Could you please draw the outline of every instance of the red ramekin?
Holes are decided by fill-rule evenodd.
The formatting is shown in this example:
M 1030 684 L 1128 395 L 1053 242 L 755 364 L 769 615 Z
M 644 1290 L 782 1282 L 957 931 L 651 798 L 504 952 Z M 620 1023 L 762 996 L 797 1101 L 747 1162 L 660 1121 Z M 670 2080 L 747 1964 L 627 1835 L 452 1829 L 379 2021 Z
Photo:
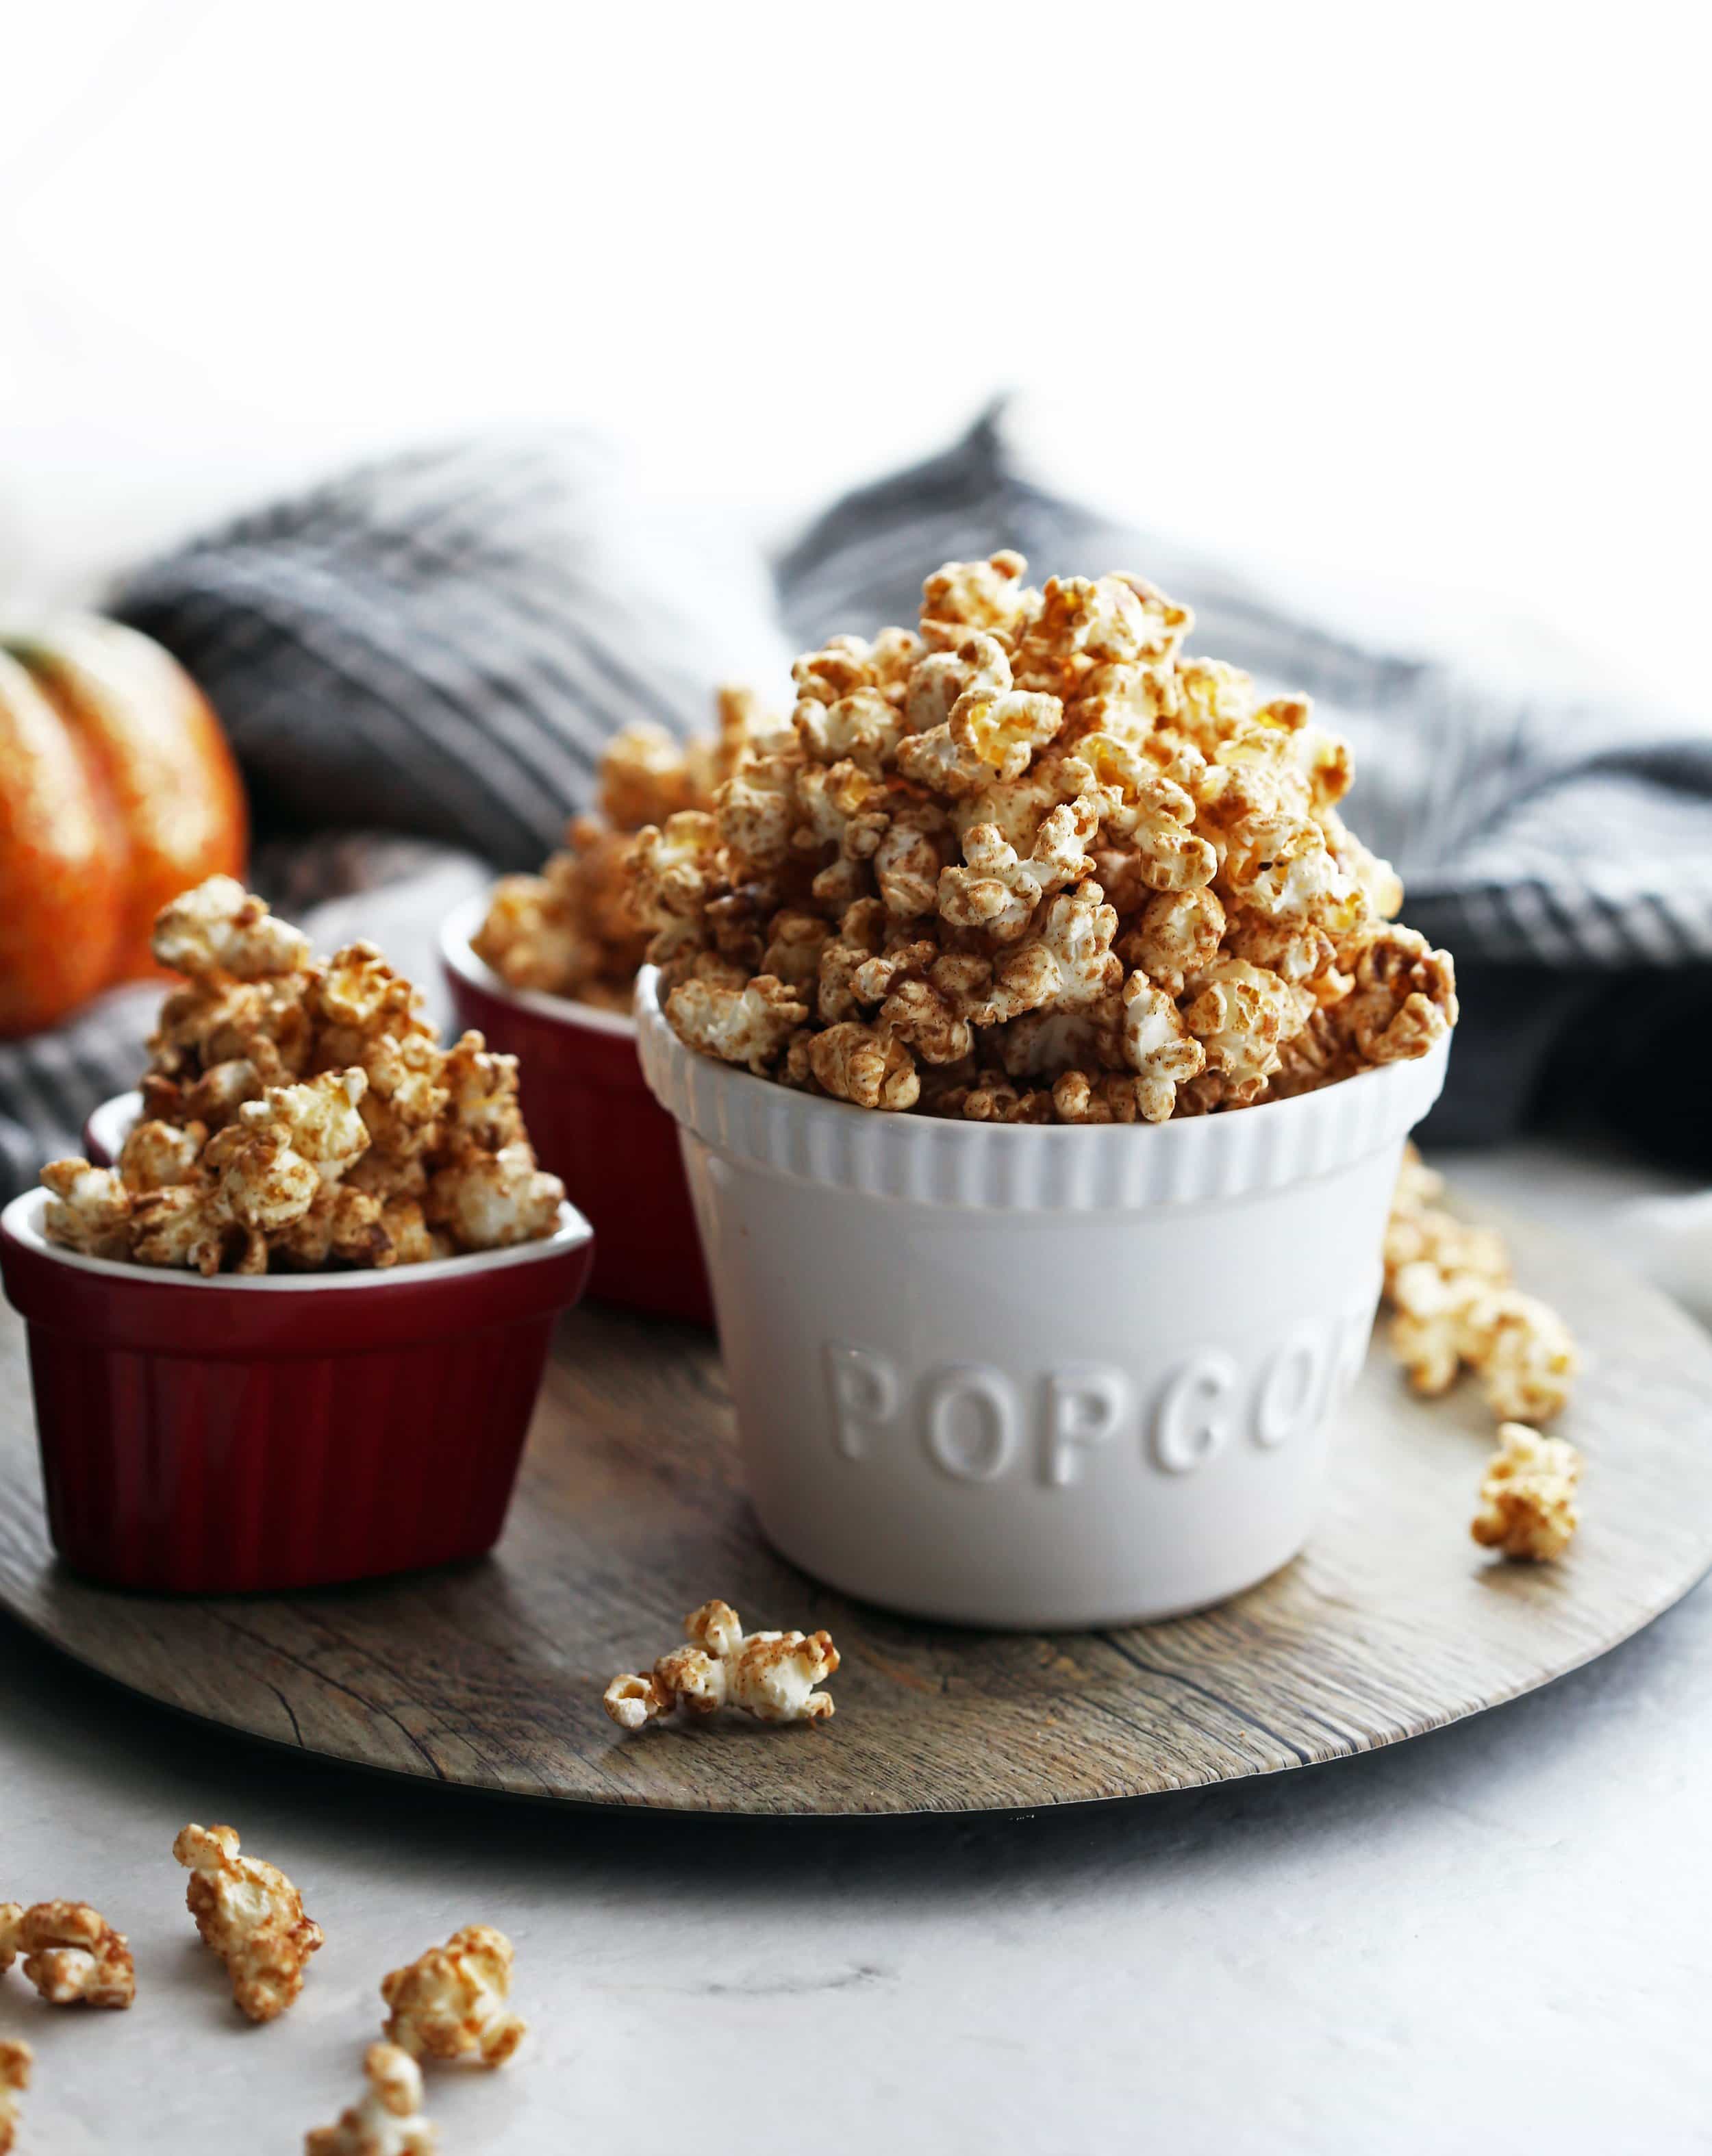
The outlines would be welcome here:
M 474 952 L 469 939 L 486 912 L 487 900 L 479 896 L 453 911 L 442 926 L 442 964 L 459 1024 L 481 1030 L 491 1049 L 519 1056 L 522 1108 L 538 1157 L 592 1224 L 597 1240 L 589 1291 L 597 1297 L 655 1313 L 712 1323 L 712 1305 L 675 1125 L 649 1092 L 641 1073 L 633 1018 L 558 997 L 510 988 Z
M 557 1313 L 578 1300 L 589 1272 L 592 1231 L 568 1204 L 551 1239 L 388 1270 L 211 1278 L 89 1258 L 48 1243 L 43 1231 L 46 1192 L 23 1194 L 0 1214 L 0 1273 L 8 1300 L 25 1317 L 51 1537 L 68 1563 L 102 1583 L 127 1588 L 195 1594 L 297 1590 L 470 1558 L 494 1546 L 505 1519 Z

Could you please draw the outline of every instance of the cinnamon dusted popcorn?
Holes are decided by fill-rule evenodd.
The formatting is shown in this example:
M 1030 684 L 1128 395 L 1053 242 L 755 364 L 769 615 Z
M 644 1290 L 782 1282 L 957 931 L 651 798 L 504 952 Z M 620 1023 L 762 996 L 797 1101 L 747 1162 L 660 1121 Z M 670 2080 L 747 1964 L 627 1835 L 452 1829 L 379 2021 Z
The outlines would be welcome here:
M 1426 1168 L 1412 1146 L 1406 1152 L 1384 1242 L 1386 1295 L 1393 1310 L 1389 1341 L 1416 1391 L 1431 1396 L 1448 1391 L 1465 1366 L 1477 1372 L 1488 1402 L 1500 1422 L 1546 1422 L 1566 1405 L 1580 1363 L 1573 1338 L 1556 1312 L 1512 1285 L 1508 1253 L 1496 1232 L 1466 1224 L 1431 1202 L 1443 1193 L 1443 1179 Z
M 1547 1563 L 1562 1555 L 1580 1525 L 1576 1496 L 1581 1461 L 1575 1447 L 1564 1440 L 1546 1437 L 1516 1421 L 1504 1421 L 1497 1431 L 1499 1448 L 1489 1466 L 1480 1489 L 1481 1508 L 1470 1527 L 1473 1538 L 1482 1546 L 1500 1549 L 1507 1558 Z
M 517 1105 L 515 1059 L 493 1055 L 474 1032 L 445 1050 L 421 1013 L 421 995 L 371 944 L 357 942 L 316 963 L 305 939 L 228 878 L 216 877 L 172 902 L 158 916 L 156 956 L 190 969 L 189 982 L 165 998 L 142 1085 L 144 1111 L 111 1170 L 71 1158 L 44 1169 L 48 1239 L 84 1255 L 213 1274 L 407 1265 L 547 1236 L 556 1228 L 562 1186 L 537 1168 Z
M 57 1900 L 25 1908 L 16 1903 L 0 1904 L 0 1975 L 21 1955 L 23 1974 L 45 2001 L 54 2005 L 87 2004 L 91 2006 L 120 2010 L 131 2007 L 135 1995 L 134 1963 L 126 1936 L 113 1930 L 97 1911 L 85 1904 Z
M 840 1666 L 838 1651 L 824 1630 L 806 1635 L 799 1631 L 744 1633 L 732 1607 L 716 1599 L 702 1605 L 684 1620 L 688 1644 L 664 1656 L 648 1673 L 614 1677 L 602 1697 L 607 1714 L 623 1728 L 633 1732 L 668 1714 L 679 1703 L 693 1714 L 707 1716 L 728 1705 L 767 1722 L 814 1721 L 830 1717 L 835 1711 L 831 1696 L 814 1689 Z
M 0 2156 L 8 2156 L 14 2147 L 20 2109 L 19 2096 L 28 2088 L 33 2056 L 31 2046 L 20 2041 L 0 2040 Z
M 335 2126 L 311 2130 L 305 2138 L 305 2156 L 433 2156 L 438 2146 L 436 2130 L 423 2114 L 423 2086 L 419 2066 L 407 2052 L 388 2042 L 369 2046 L 363 2063 L 368 2091 L 363 2098 L 344 2112 Z
M 545 992 L 618 1011 L 629 1010 L 635 975 L 643 959 L 649 934 L 635 913 L 627 886 L 626 856 L 633 834 L 648 826 L 663 826 L 678 814 L 709 810 L 715 792 L 736 774 L 751 737 L 765 726 L 752 692 L 729 686 L 718 694 L 718 728 L 714 737 L 682 742 L 658 726 L 638 724 L 623 730 L 609 744 L 602 760 L 598 814 L 575 817 L 566 827 L 564 849 L 550 858 L 539 875 L 508 875 L 495 886 L 487 915 L 471 942 L 477 954 L 513 988 Z
M 294 2003 L 301 1991 L 307 1960 L 324 1943 L 321 1930 L 304 1912 L 300 1895 L 284 1874 L 265 1861 L 239 1855 L 239 1837 L 230 1826 L 188 1825 L 172 1845 L 175 1859 L 192 1872 L 186 1902 L 204 1944 L 221 1958 L 230 1974 L 235 2004 L 254 2022 L 270 2021 Z
M 431 1948 L 413 1963 L 385 1976 L 380 1988 L 390 2015 L 384 2027 L 388 2041 L 413 2056 L 452 2061 L 469 2056 L 490 2069 L 505 2064 L 515 2053 L 526 2032 L 526 2023 L 507 2010 L 514 1951 L 509 1938 L 491 1927 L 471 1926 L 457 1931 L 443 1948 Z
M 948 563 L 926 580 L 919 629 L 833 638 L 793 668 L 797 701 L 788 726 L 751 726 L 707 803 L 670 802 L 628 848 L 628 898 L 659 968 L 667 1018 L 689 1047 L 786 1084 L 870 1109 L 1016 1122 L 1156 1122 L 1283 1099 L 1433 1048 L 1458 1014 L 1451 960 L 1391 921 L 1402 898 L 1395 875 L 1349 833 L 1337 810 L 1353 776 L 1346 747 L 1314 723 L 1304 698 L 1262 699 L 1238 670 L 1183 653 L 1190 613 L 1132 575 L 1024 583 L 1023 557 L 1006 552 L 982 562 Z

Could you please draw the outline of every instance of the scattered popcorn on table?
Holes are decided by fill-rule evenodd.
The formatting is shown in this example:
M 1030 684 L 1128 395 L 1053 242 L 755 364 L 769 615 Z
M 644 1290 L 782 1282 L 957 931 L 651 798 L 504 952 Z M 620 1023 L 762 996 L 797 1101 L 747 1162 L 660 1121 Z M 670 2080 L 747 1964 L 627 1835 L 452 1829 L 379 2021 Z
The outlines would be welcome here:
M 724 779 L 704 798 L 670 787 L 628 849 L 628 903 L 651 934 L 669 1019 L 689 1047 L 794 1087 L 871 1110 L 1021 1122 L 1160 1122 L 1288 1097 L 1432 1049 L 1458 1016 L 1451 959 L 1390 919 L 1402 902 L 1398 879 L 1346 829 L 1336 809 L 1353 777 L 1347 748 L 1311 722 L 1305 699 L 1262 700 L 1238 670 L 1182 654 L 1192 617 L 1135 576 L 1057 578 L 1028 588 L 1022 557 L 1007 551 L 985 562 L 948 563 L 925 581 L 920 629 L 833 638 L 793 667 L 797 701 L 789 724 L 731 729 Z
M 144 1111 L 111 1170 L 70 1158 L 44 1168 L 48 1239 L 83 1255 L 213 1274 L 394 1266 L 539 1239 L 555 1232 L 563 1187 L 537 1168 L 517 1103 L 515 1059 L 491 1054 L 475 1032 L 444 1049 L 420 1014 L 420 994 L 369 943 L 356 942 L 317 963 L 305 938 L 228 877 L 214 877 L 163 909 L 156 921 L 155 954 L 191 977 L 164 999 L 142 1086 Z
M 300 1893 L 285 1876 L 269 1863 L 239 1855 L 239 1837 L 230 1826 L 189 1825 L 180 1832 L 172 1846 L 176 1860 L 192 1872 L 186 1902 L 204 1944 L 223 1958 L 231 1976 L 234 2002 L 254 2023 L 270 2021 L 294 2003 L 301 1991 L 307 1960 L 324 1943 L 321 1928 L 305 1914 Z
M 135 1994 L 134 1963 L 126 1936 L 113 1930 L 94 1908 L 81 1903 L 55 1900 L 24 1908 L 15 1903 L 0 1904 L 0 1974 L 21 1954 L 23 1974 L 47 2003 L 62 2005 L 82 2003 L 95 2007 L 122 2010 L 131 2006 Z
M 431 1948 L 414 1962 L 385 1976 L 380 1989 L 390 2014 L 384 2030 L 388 2041 L 414 2056 L 451 2061 L 473 2056 L 484 2067 L 499 2067 L 514 2055 L 526 2032 L 526 2023 L 506 2010 L 515 1951 L 505 1935 L 488 1926 L 460 1928 L 443 1948 Z
M 1494 1231 L 1468 1224 L 1431 1202 L 1443 1194 L 1443 1180 L 1407 1148 L 1384 1243 L 1386 1295 L 1393 1310 L 1389 1342 L 1417 1391 L 1431 1397 L 1448 1390 L 1466 1365 L 1479 1375 L 1486 1399 L 1499 1420 L 1544 1422 L 1560 1412 L 1567 1401 L 1579 1364 L 1574 1342 L 1561 1318 L 1549 1306 L 1515 1289 L 1504 1241 Z
M 357 2103 L 344 2111 L 336 2126 L 310 2130 L 305 2141 L 305 2156 L 433 2156 L 438 2146 L 435 2128 L 421 2114 L 423 2091 L 421 2071 L 414 2059 L 393 2044 L 378 2043 L 370 2046 L 363 2063 L 369 2092 Z
M 1576 1496 L 1581 1461 L 1576 1447 L 1561 1440 L 1545 1437 L 1520 1423 L 1505 1420 L 1498 1430 L 1499 1449 L 1489 1466 L 1480 1489 L 1481 1509 L 1472 1523 L 1471 1534 L 1478 1544 L 1499 1549 L 1509 1558 L 1549 1563 L 1563 1554 L 1580 1524 Z
M 742 1633 L 740 1619 L 729 1604 L 715 1599 L 702 1605 L 684 1620 L 689 1645 L 669 1651 L 643 1675 L 622 1675 L 612 1680 L 602 1698 L 608 1716 L 628 1732 L 664 1717 L 679 1703 L 696 1715 L 708 1715 L 728 1705 L 767 1722 L 813 1721 L 830 1717 L 836 1710 L 831 1697 L 813 1688 L 838 1670 L 840 1656 L 824 1630 L 806 1636 L 801 1631 Z
M 20 2041 L 0 2040 L 0 2156 L 8 2156 L 14 2146 L 20 2111 L 19 2097 L 28 2088 L 33 2056 L 31 2046 Z
M 650 932 L 633 912 L 624 865 L 632 837 L 646 825 L 663 826 L 679 814 L 709 810 L 715 791 L 734 775 L 751 737 L 761 726 L 756 699 L 748 691 L 730 686 L 718 692 L 719 729 L 715 737 L 682 742 L 656 725 L 636 724 L 615 736 L 602 759 L 598 815 L 577 817 L 566 828 L 565 850 L 551 857 L 540 875 L 510 875 L 496 885 L 485 919 L 471 942 L 475 952 L 512 988 L 547 993 L 628 1013 L 636 973 L 643 961 Z

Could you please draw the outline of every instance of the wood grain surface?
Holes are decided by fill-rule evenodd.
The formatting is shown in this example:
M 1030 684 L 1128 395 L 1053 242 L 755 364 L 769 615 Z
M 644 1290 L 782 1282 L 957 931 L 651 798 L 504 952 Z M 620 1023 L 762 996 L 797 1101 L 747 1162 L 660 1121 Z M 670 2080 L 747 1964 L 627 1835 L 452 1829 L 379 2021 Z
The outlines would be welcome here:
M 1579 1246 L 1509 1223 L 1522 1282 L 1566 1311 L 1592 1366 L 1561 1429 L 1585 1450 L 1583 1533 L 1564 1563 L 1536 1570 L 1494 1562 L 1467 1537 L 1491 1424 L 1472 1386 L 1432 1406 L 1411 1400 L 1386 1355 L 1376 1352 L 1344 1417 L 1327 1517 L 1304 1557 L 1254 1591 L 1213 1611 L 1146 1629 L 1051 1637 L 985 1634 L 900 1620 L 818 1588 L 761 1543 L 741 1495 L 729 1407 L 715 1353 L 700 1332 L 590 1307 L 565 1321 L 507 1533 L 495 1558 L 469 1568 L 296 1597 L 192 1602 L 110 1593 L 83 1583 L 53 1559 L 42 1518 L 21 1322 L 0 1312 L 0 1604 L 66 1652 L 140 1692 L 228 1727 L 368 1767 L 565 1802 L 732 1813 L 838 1815 L 1017 1810 L 1124 1797 L 1295 1767 L 1397 1741 L 1515 1697 L 1613 1646 L 1681 1596 L 1712 1564 L 1712 1342 L 1662 1297 Z M 713 1594 L 732 1600 L 749 1625 L 828 1626 L 843 1652 L 835 1719 L 820 1727 L 763 1727 L 739 1717 L 622 1737 L 598 1705 L 606 1679 L 677 1642 L 682 1612 Z

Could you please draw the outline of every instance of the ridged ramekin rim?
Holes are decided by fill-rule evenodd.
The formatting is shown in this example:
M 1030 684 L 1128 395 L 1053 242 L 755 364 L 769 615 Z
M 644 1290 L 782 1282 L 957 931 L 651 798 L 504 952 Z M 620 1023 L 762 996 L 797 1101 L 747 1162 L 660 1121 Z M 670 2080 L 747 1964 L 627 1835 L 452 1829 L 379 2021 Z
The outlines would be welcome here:
M 331 1273 L 203 1276 L 186 1270 L 92 1257 L 56 1245 L 47 1239 L 41 1223 L 49 1194 L 38 1186 L 18 1194 L 0 1213 L 0 1240 L 9 1240 L 28 1253 L 75 1271 L 142 1286 L 251 1293 L 345 1293 L 426 1286 L 449 1280 L 464 1280 L 563 1256 L 587 1245 L 594 1234 L 589 1222 L 567 1199 L 561 1202 L 559 1226 L 551 1236 L 484 1252 L 465 1253 L 407 1266 Z
M 661 1106 L 715 1150 L 736 1150 L 730 1125 L 741 1123 L 744 1157 L 764 1169 L 871 1194 L 1012 1211 L 1099 1209 L 1140 1203 L 1197 1204 L 1286 1188 L 1391 1142 L 1424 1116 L 1441 1088 L 1450 1045 L 1447 1036 L 1422 1059 L 1384 1065 L 1311 1092 L 1217 1116 L 1129 1126 L 1004 1125 L 871 1111 L 796 1091 L 690 1050 L 669 1026 L 659 1001 L 657 968 L 644 968 L 638 982 L 638 1046 L 644 1074 Z M 902 1189 L 879 1170 L 879 1151 L 895 1138 L 915 1162 L 958 1160 L 956 1197 L 935 1196 L 922 1172 L 918 1189 Z M 1104 1199 L 1071 1196 L 1065 1172 L 1102 1148 L 1129 1170 L 1130 1192 Z M 727 1128 L 715 1132 L 689 1113 L 697 1097 L 718 1099 Z M 814 1149 L 817 1135 L 824 1143 L 814 1164 L 805 1166 L 797 1140 Z M 654 1081 L 656 1058 L 669 1075 L 664 1090 Z

